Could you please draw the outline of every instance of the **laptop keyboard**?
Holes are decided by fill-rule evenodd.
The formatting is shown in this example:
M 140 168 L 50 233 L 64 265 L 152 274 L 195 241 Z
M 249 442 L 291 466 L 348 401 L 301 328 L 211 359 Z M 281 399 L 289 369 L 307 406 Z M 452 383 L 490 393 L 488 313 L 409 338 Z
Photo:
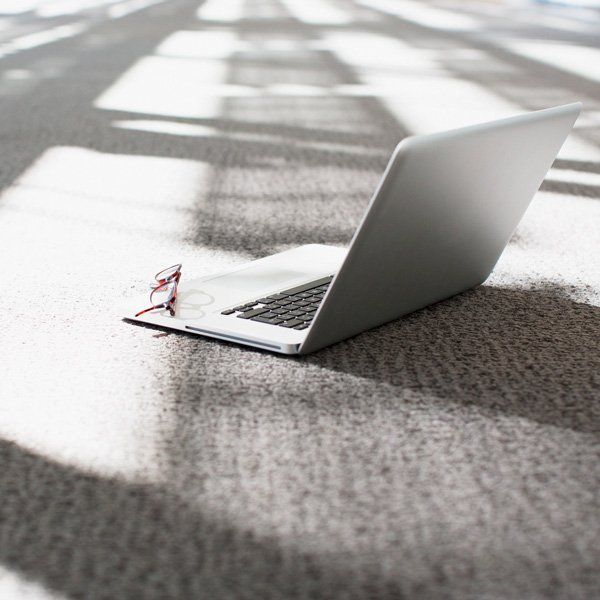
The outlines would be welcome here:
M 222 315 L 229 315 L 273 325 L 300 330 L 308 328 L 333 278 L 332 275 L 318 280 L 249 302 L 221 312 Z

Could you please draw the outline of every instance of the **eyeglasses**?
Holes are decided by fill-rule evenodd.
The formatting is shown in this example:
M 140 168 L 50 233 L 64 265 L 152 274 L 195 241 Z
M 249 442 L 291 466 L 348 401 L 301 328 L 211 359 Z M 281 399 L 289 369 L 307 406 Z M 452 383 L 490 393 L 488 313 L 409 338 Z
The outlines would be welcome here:
M 156 309 L 167 309 L 173 317 L 175 313 L 174 307 L 177 294 L 177 288 L 181 275 L 182 264 L 176 264 L 157 273 L 155 277 L 156 283 L 151 284 L 152 290 L 150 297 L 150 302 L 152 306 L 137 313 L 135 317 Z

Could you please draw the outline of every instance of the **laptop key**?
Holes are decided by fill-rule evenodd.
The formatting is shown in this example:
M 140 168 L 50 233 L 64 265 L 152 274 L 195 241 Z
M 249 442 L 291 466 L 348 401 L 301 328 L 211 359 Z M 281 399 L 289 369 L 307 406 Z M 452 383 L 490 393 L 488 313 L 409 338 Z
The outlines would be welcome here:
M 281 306 L 286 306 L 292 303 L 292 301 L 286 298 L 286 299 L 279 300 L 273 303 Z
M 298 310 L 296 311 L 291 311 L 287 314 L 290 316 L 295 317 L 299 317 L 304 315 L 305 314 L 304 311 Z
M 301 324 L 293 327 L 294 329 L 298 330 L 307 329 L 305 328 L 309 327 L 310 323 L 306 322 L 305 322 Z
M 237 315 L 237 318 L 250 319 L 251 319 L 256 316 L 269 312 L 267 309 L 261 308 L 255 308 L 257 309 L 248 310 L 244 312 L 241 314 Z
M 262 313 L 261 317 L 267 319 L 271 319 L 280 318 L 280 315 L 277 314 L 273 312 L 268 312 L 263 314 Z
M 270 319 L 266 318 L 263 316 L 256 316 L 251 319 L 251 320 L 267 324 L 277 325 L 283 322 L 283 320 L 281 319 Z
M 302 321 L 298 319 L 291 319 L 280 324 L 280 326 L 288 328 L 292 328 L 296 326 L 297 325 L 303 324 L 303 321 Z
M 277 294 L 271 295 L 266 298 L 269 302 L 280 300 L 284 299 L 289 295 L 285 293 L 279 293 Z
M 230 315 L 236 312 L 236 310 L 234 309 L 228 309 L 221 312 L 222 315 Z

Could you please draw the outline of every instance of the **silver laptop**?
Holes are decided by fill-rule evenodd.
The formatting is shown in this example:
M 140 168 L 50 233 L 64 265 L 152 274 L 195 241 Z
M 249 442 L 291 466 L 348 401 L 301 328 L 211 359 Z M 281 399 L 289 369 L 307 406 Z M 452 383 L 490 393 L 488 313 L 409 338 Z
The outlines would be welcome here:
M 176 300 L 169 308 L 157 308 L 137 317 L 133 316 L 148 303 L 148 296 L 133 299 L 125 310 L 124 318 L 286 354 L 306 354 L 340 341 L 481 284 L 488 277 L 579 115 L 581 103 L 575 103 L 436 134 L 406 138 L 397 146 L 348 249 L 322 245 L 306 245 L 244 264 L 227 272 L 200 279 L 190 279 L 185 269 L 179 281 Z

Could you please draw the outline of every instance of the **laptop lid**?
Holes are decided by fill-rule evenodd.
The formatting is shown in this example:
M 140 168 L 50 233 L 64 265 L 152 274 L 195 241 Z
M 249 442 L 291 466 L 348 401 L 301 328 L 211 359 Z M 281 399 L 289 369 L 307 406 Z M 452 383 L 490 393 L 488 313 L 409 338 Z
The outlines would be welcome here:
M 299 352 L 311 352 L 478 285 L 488 277 L 571 129 L 581 109 L 580 102 L 441 133 L 407 138 L 397 146 L 352 241 L 346 258 L 332 283 Z

